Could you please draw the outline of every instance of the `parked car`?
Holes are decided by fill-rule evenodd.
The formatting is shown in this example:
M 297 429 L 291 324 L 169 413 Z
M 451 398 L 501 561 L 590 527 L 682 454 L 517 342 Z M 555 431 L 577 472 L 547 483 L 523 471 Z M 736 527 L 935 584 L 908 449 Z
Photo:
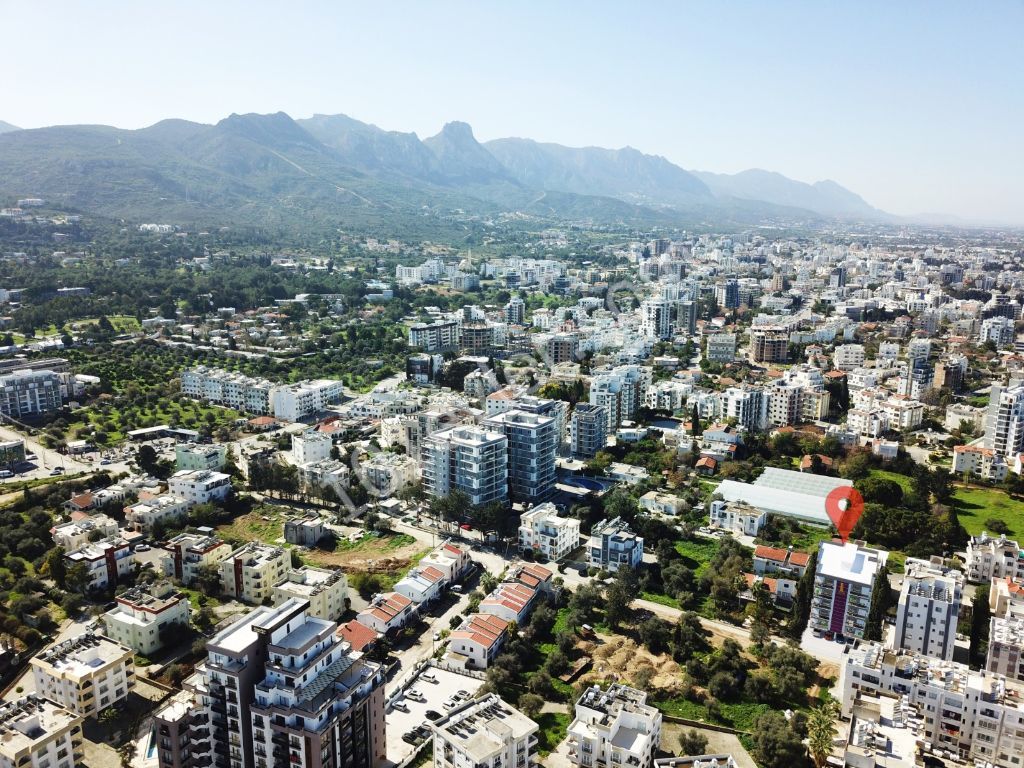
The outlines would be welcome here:
M 428 720 L 434 721 L 439 719 L 442 717 L 441 713 L 434 710 L 427 710 L 425 714 Z
M 141 552 L 145 552 L 151 549 L 150 545 L 142 543 L 136 546 L 134 551 Z
M 440 632 L 434 632 L 432 638 L 434 642 L 437 642 L 441 640 L 441 636 Z
M 421 673 L 419 676 L 421 679 L 437 684 L 437 678 L 434 672 L 429 670 Z
M 392 702 L 392 708 L 406 713 L 409 711 L 408 706 L 404 701 L 400 700 Z
M 418 739 L 418 734 L 414 731 L 408 731 L 402 735 L 402 740 L 410 744 L 415 744 Z
M 425 696 L 417 690 L 411 689 L 406 691 L 406 697 L 411 700 L 421 702 L 425 702 L 426 700 Z

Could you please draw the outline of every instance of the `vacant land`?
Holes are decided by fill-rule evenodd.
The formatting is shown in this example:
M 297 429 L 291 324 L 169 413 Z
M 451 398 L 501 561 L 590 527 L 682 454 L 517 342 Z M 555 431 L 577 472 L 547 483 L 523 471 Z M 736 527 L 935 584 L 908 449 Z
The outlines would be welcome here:
M 991 488 L 973 487 L 958 487 L 954 496 L 954 503 L 961 523 L 969 534 L 976 535 L 987 528 L 987 522 L 991 519 L 1002 521 L 1009 530 L 1009 535 L 1015 538 L 1024 537 L 1024 501 L 1011 497 L 1004 491 Z

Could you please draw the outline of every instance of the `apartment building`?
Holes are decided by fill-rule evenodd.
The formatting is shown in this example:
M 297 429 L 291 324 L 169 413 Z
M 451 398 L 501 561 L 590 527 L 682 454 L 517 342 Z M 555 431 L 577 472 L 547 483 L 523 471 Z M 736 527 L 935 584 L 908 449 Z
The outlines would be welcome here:
M 878 643 L 860 643 L 846 654 L 841 676 L 841 705 L 843 716 L 850 716 L 859 694 L 896 696 L 904 704 L 908 715 L 915 718 L 918 740 L 936 750 L 948 751 L 961 760 L 1005 768 L 1017 768 L 1024 750 L 1024 689 L 1003 677 L 987 672 L 974 672 L 965 665 L 886 648 Z
M 554 489 L 555 479 L 555 458 L 559 439 L 554 418 L 520 410 L 513 410 L 490 417 L 482 423 L 482 427 L 496 433 L 504 434 L 507 439 L 507 470 L 511 499 L 525 504 L 538 503 L 548 497 Z
M 722 394 L 722 413 L 724 418 L 735 419 L 739 426 L 752 431 L 758 431 L 766 429 L 769 423 L 769 409 L 770 397 L 767 391 L 759 387 L 742 386 L 727 388 Z M 797 413 L 800 405 L 797 401 Z
M 129 692 L 135 685 L 134 650 L 109 638 L 87 632 L 53 646 L 30 660 L 36 693 L 85 718 L 94 717 L 104 710 L 127 697 Z
M 998 454 L 1007 459 L 1011 459 L 1024 452 L 1024 386 L 1018 384 L 1011 387 L 1005 387 L 1001 385 L 992 385 L 988 407 L 985 417 L 984 447 L 993 449 Z
M 189 506 L 214 502 L 222 502 L 231 492 L 231 480 L 229 475 L 219 472 L 207 470 L 180 470 L 172 475 L 168 481 L 168 491 L 172 495 L 185 500 Z
M 741 500 L 730 501 L 722 499 L 713 499 L 709 505 L 709 523 L 711 527 L 742 534 L 748 536 L 756 536 L 768 520 L 768 514 L 763 510 L 755 507 Z
M 618 517 L 610 520 L 604 520 L 594 525 L 591 531 L 588 544 L 588 558 L 590 567 L 615 573 L 621 567 L 637 568 L 642 560 L 644 539 L 630 529 L 627 523 Z
M 117 521 L 105 514 L 100 513 L 70 520 L 69 522 L 58 524 L 50 531 L 55 545 L 62 547 L 67 551 L 75 550 L 87 544 L 92 537 L 96 534 L 104 538 L 116 536 L 120 530 Z
M 999 350 L 1013 345 L 1015 337 L 1015 324 L 1013 319 L 1006 317 L 995 316 L 984 319 L 981 323 L 979 335 L 979 343 L 984 344 L 991 341 Z
M 245 602 L 257 605 L 273 595 L 273 586 L 280 582 L 291 565 L 290 553 L 285 549 L 251 541 L 233 552 L 219 564 L 222 586 L 225 593 Z
M 82 717 L 75 713 L 37 694 L 31 694 L 0 703 L 0 768 L 73 768 L 82 759 Z
M 17 370 L 0 376 L 0 415 L 17 419 L 32 419 L 59 410 L 63 404 L 61 375 L 51 370 Z
M 190 506 L 186 500 L 176 495 L 170 494 L 162 494 L 155 496 L 151 496 L 135 503 L 125 508 L 125 517 L 129 527 L 134 531 L 150 532 L 157 523 L 168 523 L 180 520 L 186 517 Z
M 357 621 L 383 635 L 395 632 L 403 627 L 417 615 L 416 606 L 409 598 L 394 592 L 390 592 L 374 596 L 366 608 L 357 614 Z
M 569 438 L 571 455 L 575 458 L 582 459 L 592 458 L 597 452 L 605 447 L 607 441 L 608 427 L 608 417 L 605 407 L 588 403 L 577 403 L 570 418 L 570 434 Z
M 344 382 L 324 379 L 299 382 L 295 384 L 277 386 L 271 391 L 270 398 L 272 413 L 276 418 L 290 422 L 296 422 L 324 411 L 327 405 L 341 402 L 344 396 Z
M 88 590 L 104 590 L 111 589 L 123 579 L 133 572 L 134 560 L 129 543 L 118 535 L 95 542 L 90 542 L 64 555 L 65 568 L 70 569 L 76 566 L 84 566 L 89 574 Z
M 606 428 L 609 433 L 614 432 L 622 421 L 633 419 L 644 402 L 646 391 L 651 384 L 652 372 L 650 368 L 636 365 L 624 365 L 605 371 L 596 373 L 592 376 L 589 397 L 589 404 L 602 407 L 606 416 Z
M 198 768 L 212 764 L 220 768 L 272 768 L 279 765 L 300 768 L 372 768 L 383 760 L 385 736 L 383 678 L 379 666 L 366 660 L 337 635 L 335 623 L 308 616 L 306 602 L 293 599 L 273 608 L 261 606 L 213 637 L 207 644 L 207 659 L 197 667 L 196 673 L 184 682 L 184 691 L 156 713 L 158 768 Z
M 505 641 L 509 624 L 506 620 L 494 615 L 483 613 L 475 613 L 465 617 L 460 625 L 452 631 L 448 639 L 448 646 L 445 656 L 446 662 L 464 669 L 475 670 L 486 669 L 498 654 Z
M 346 575 L 341 570 L 331 570 L 308 566 L 292 569 L 287 572 L 284 579 L 273 586 L 273 601 L 275 605 L 280 605 L 290 599 L 306 600 L 309 605 L 307 612 L 309 616 L 329 621 L 337 621 L 345 611 L 348 601 L 348 587 Z
M 441 320 L 430 324 L 423 323 L 411 325 L 409 329 L 409 345 L 421 349 L 426 352 L 440 352 L 458 349 L 461 338 L 461 326 L 456 320 Z
M 580 546 L 580 523 L 578 519 L 559 516 L 557 508 L 552 503 L 544 503 L 530 509 L 520 515 L 519 538 L 519 548 L 521 552 L 529 550 L 550 560 L 558 561 Z
M 330 459 L 334 445 L 332 436 L 328 433 L 311 430 L 298 434 L 293 434 L 291 438 L 291 454 L 295 464 L 300 466 Z
M 168 582 L 157 582 L 148 586 L 143 585 L 137 586 L 117 596 L 115 600 L 115 607 L 105 613 L 102 618 L 106 636 L 117 642 L 130 647 L 142 655 L 149 655 L 166 644 L 170 633 L 188 631 L 190 616 L 190 604 L 187 596 L 177 590 Z
M 168 553 L 160 559 L 162 573 L 166 576 L 172 577 L 187 586 L 194 582 L 201 568 L 205 566 L 218 566 L 220 562 L 230 556 L 232 551 L 231 546 L 218 538 L 203 534 L 182 533 L 175 536 L 164 544 L 163 549 Z
M 888 553 L 882 550 L 875 550 L 857 543 L 822 542 L 819 547 L 811 608 L 810 627 L 817 632 L 834 634 L 849 638 L 864 638 L 871 598 L 878 572 L 887 560 Z
M 987 583 L 994 580 L 1008 578 L 1018 581 L 1024 578 L 1024 556 L 1017 541 L 1008 539 L 1003 535 L 993 537 L 983 531 L 981 534 L 970 538 L 967 545 L 965 568 L 968 581 L 974 583 Z
M 533 754 L 538 741 L 535 735 L 539 727 L 535 722 L 504 701 L 497 694 L 491 693 L 476 699 L 472 699 L 456 707 L 430 725 L 433 736 L 433 768 L 528 768 L 535 763 Z
M 788 359 L 789 335 L 783 331 L 771 329 L 762 329 L 754 327 L 750 332 L 750 361 L 754 363 L 785 363 Z
M 660 747 L 662 712 L 646 703 L 647 693 L 621 684 L 613 684 L 605 691 L 593 685 L 584 692 L 575 704 L 575 717 L 568 729 L 569 762 L 582 768 L 596 768 L 600 766 L 632 766 L 636 768 L 652 768 L 655 755 Z
M 843 344 L 836 347 L 833 354 L 833 364 L 837 370 L 848 371 L 856 369 L 864 366 L 866 358 L 864 345 L 860 344 Z
M 323 519 L 317 511 L 310 511 L 305 514 L 288 518 L 285 522 L 283 528 L 284 539 L 288 543 L 306 547 L 315 547 L 328 532 Z
M 459 581 L 471 566 L 472 560 L 468 550 L 453 543 L 450 539 L 446 539 L 420 560 L 420 566 L 430 566 L 442 572 L 446 581 L 452 583 Z
M 505 501 L 508 496 L 508 439 L 504 433 L 481 427 L 461 426 L 431 434 L 423 444 L 422 471 L 424 491 L 431 496 L 444 497 L 457 490 L 465 493 L 474 507 L 494 501 Z
M 990 620 L 989 635 L 985 666 L 987 672 L 1003 676 L 1010 680 L 1024 683 L 1024 618 L 1019 614 L 1009 616 L 992 616 Z
M 911 558 L 906 561 L 904 578 L 902 582 L 895 627 L 894 648 L 946 660 L 952 660 L 963 589 L 963 574 L 959 571 L 943 567 L 940 560 L 936 563 Z
M 181 373 L 181 390 L 184 395 L 256 415 L 271 415 L 279 419 L 295 422 L 322 410 L 325 405 L 341 401 L 344 390 L 343 382 L 330 380 L 305 381 L 294 384 L 276 384 L 264 379 L 254 378 L 205 366 L 197 366 Z
M 194 470 L 219 471 L 225 464 L 227 457 L 227 446 L 223 445 L 188 443 L 180 443 L 175 445 L 175 466 L 177 470 Z
M 360 474 L 364 482 L 382 496 L 389 496 L 396 495 L 405 488 L 418 482 L 420 473 L 418 461 L 411 456 L 387 452 L 380 452 L 361 462 L 360 467 Z
M 733 362 L 736 356 L 737 342 L 737 336 L 733 333 L 718 333 L 707 336 L 705 357 L 709 362 L 718 363 L 726 363 Z
M 980 445 L 956 445 L 953 450 L 953 460 L 950 473 L 960 476 L 967 474 L 994 482 L 1000 482 L 1005 479 L 1009 471 L 1005 458 L 993 449 L 984 447 Z

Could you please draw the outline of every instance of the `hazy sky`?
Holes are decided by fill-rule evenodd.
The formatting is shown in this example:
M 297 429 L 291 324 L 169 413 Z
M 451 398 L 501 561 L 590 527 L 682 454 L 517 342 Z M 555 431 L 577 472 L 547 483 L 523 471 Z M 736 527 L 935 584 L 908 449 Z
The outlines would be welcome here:
M 939 211 L 979 220 L 1024 222 L 1024 62 L 1020 59 L 1024 4 L 1017 2 L 710 2 L 395 2 L 186 2 L 0 0 L 4 36 L 0 118 L 25 128 L 64 123 L 102 123 L 135 129 L 171 116 L 212 123 L 230 113 L 286 111 L 295 118 L 339 111 L 386 128 L 432 135 L 448 120 L 469 121 L 480 140 L 516 135 L 571 145 L 625 146 L 661 155 L 686 168 L 730 172 L 761 166 L 807 182 L 829 177 L 861 194 L 873 205 L 902 215 Z

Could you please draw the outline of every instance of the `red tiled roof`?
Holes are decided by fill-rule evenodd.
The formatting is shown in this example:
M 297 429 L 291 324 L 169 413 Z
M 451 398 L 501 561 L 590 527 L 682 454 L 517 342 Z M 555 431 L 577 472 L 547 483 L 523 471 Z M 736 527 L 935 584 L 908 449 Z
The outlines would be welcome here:
M 353 650 L 360 651 L 377 640 L 378 632 L 356 620 L 352 620 L 338 626 L 336 633 L 350 644 Z
M 785 549 L 769 547 L 764 545 L 758 545 L 754 551 L 754 557 L 783 563 L 786 561 L 789 551 Z

